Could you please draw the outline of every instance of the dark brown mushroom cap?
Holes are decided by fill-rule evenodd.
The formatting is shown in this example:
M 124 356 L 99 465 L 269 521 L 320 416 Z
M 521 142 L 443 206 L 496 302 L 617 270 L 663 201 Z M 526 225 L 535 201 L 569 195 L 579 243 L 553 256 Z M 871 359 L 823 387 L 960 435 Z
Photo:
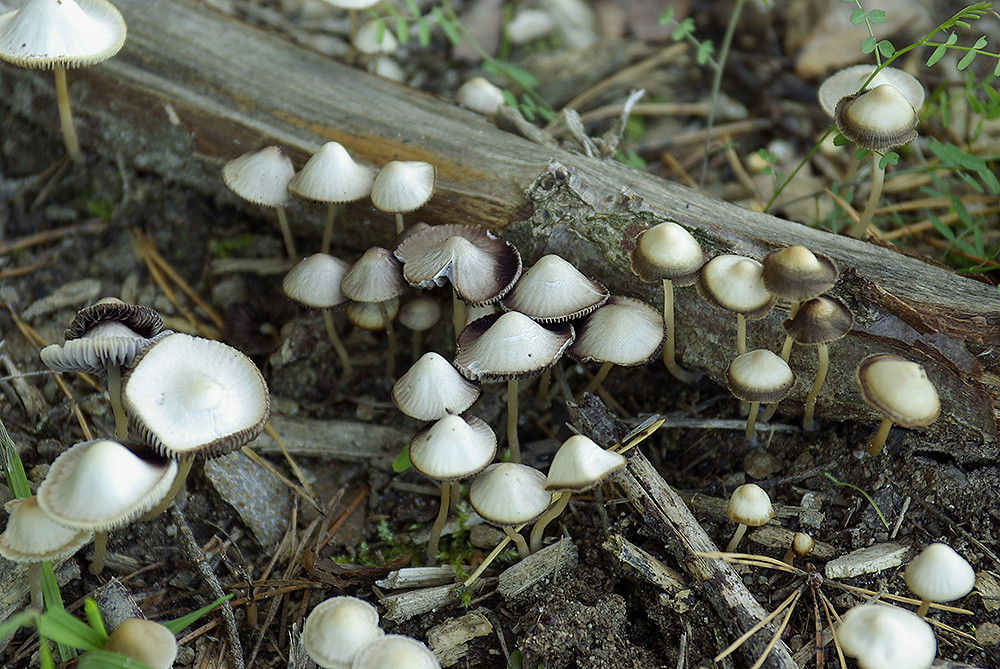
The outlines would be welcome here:
M 706 257 L 697 241 L 685 228 L 674 222 L 668 221 L 656 225 L 639 234 L 636 245 L 631 255 L 631 270 L 644 281 L 653 282 L 669 279 L 679 286 L 687 286 L 694 283 L 698 272 L 706 261 Z
M 522 275 L 511 291 L 500 301 L 505 310 L 520 312 L 541 323 L 553 323 L 577 319 L 587 315 L 605 303 L 609 295 L 607 288 L 600 283 L 585 276 L 569 262 L 554 253 L 542 257 Z
M 730 364 L 727 370 L 727 384 L 729 389 L 736 398 L 748 402 L 773 403 L 779 401 L 785 397 L 794 383 L 795 377 L 787 363 L 779 356 L 769 350 L 759 349 L 737 356 Z
M 844 137 L 861 147 L 873 151 L 883 151 L 903 146 L 917 137 L 918 115 L 910 103 L 900 91 L 890 84 L 883 84 L 843 98 L 837 103 L 835 114 L 836 127 Z
M 634 366 L 647 362 L 659 351 L 664 335 L 664 324 L 662 315 L 655 309 L 640 300 L 619 296 L 611 296 L 605 304 L 589 315 L 577 325 L 577 337 L 566 353 L 575 360 L 609 362 L 622 366 Z
M 494 303 L 506 295 L 520 276 L 522 267 L 520 255 L 514 246 L 481 228 L 456 224 L 429 227 L 407 237 L 395 250 L 395 254 L 403 263 L 404 278 L 412 285 L 422 288 L 441 286 L 449 280 L 460 299 L 473 306 Z
M 825 295 L 807 300 L 801 304 L 795 318 L 784 321 L 783 326 L 786 332 L 795 342 L 805 345 L 817 345 L 830 343 L 846 336 L 853 326 L 853 315 L 848 307 L 841 300 Z
M 934 422 L 940 413 L 940 402 L 935 386 L 927 377 L 925 369 L 919 364 L 891 354 L 875 354 L 862 359 L 856 372 L 856 379 L 864 401 L 898 425 L 909 428 L 926 426 Z
M 830 289 L 836 282 L 840 272 L 833 260 L 824 254 L 817 254 L 802 246 L 793 245 L 767 253 L 762 262 L 763 267 L 762 278 L 766 289 L 781 298 L 794 302 L 800 302 L 819 295 Z
M 258 355 L 270 353 L 276 349 L 279 343 L 281 328 L 297 314 L 297 308 L 295 304 L 281 296 L 273 294 L 261 294 L 252 296 L 246 301 L 234 304 L 227 308 L 224 314 L 225 342 L 249 355 Z
M 403 277 L 402 264 L 391 251 L 381 247 L 370 247 L 362 256 L 344 275 L 341 281 L 340 289 L 350 300 L 367 303 L 384 302 L 398 297 L 413 289 Z
M 553 365 L 573 341 L 575 336 L 574 328 L 569 323 L 546 327 L 517 312 L 508 312 L 501 315 L 491 315 L 477 319 L 468 325 L 458 336 L 455 366 L 466 378 L 483 382 L 499 381 L 522 378 L 539 374 Z
M 64 333 L 64 339 L 69 340 L 85 336 L 89 330 L 102 323 L 109 322 L 116 322 L 121 323 L 140 336 L 148 338 L 158 333 L 163 327 L 162 319 L 156 310 L 145 306 L 128 304 L 115 297 L 106 297 L 78 311 L 76 315 Z
M 777 298 L 764 285 L 762 278 L 763 266 L 756 260 L 744 256 L 726 254 L 714 257 L 702 267 L 696 282 L 696 288 L 703 299 L 722 308 L 742 314 L 747 319 L 763 318 L 771 310 Z

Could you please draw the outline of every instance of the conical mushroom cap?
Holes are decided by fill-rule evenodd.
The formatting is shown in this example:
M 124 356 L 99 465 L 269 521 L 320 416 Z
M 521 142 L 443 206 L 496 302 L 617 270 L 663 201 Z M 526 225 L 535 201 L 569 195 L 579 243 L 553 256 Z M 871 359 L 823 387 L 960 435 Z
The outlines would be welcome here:
M 833 342 L 845 336 L 853 326 L 853 315 L 847 306 L 840 300 L 827 296 L 818 296 L 802 303 L 794 318 L 784 321 L 783 326 L 786 332 L 797 343 L 805 345 L 818 345 Z
M 873 65 L 863 64 L 846 68 L 835 73 L 826 79 L 819 88 L 818 97 L 821 107 L 830 117 L 834 117 L 837 104 L 841 98 L 852 95 L 860 91 L 875 69 Z M 891 84 L 904 95 L 912 107 L 917 110 L 921 108 L 925 95 L 924 88 L 915 77 L 898 68 L 886 67 L 878 72 L 867 87 L 872 88 L 882 84 Z
M 771 403 L 780 401 L 789 391 L 794 383 L 795 377 L 787 363 L 779 356 L 769 350 L 757 349 L 740 355 L 731 362 L 727 371 L 728 388 L 736 398 L 749 402 Z
M 638 236 L 636 246 L 631 255 L 631 270 L 644 281 L 651 282 L 669 279 L 679 286 L 686 286 L 694 283 L 698 271 L 705 263 L 706 257 L 697 241 L 685 228 L 674 222 L 666 221 L 644 231 Z
M 376 172 L 370 168 L 356 163 L 344 147 L 337 142 L 330 141 L 324 144 L 309 159 L 300 171 L 293 176 L 288 185 L 288 189 L 297 196 L 317 202 L 340 203 L 352 202 L 368 196 L 371 192 Z
M 707 301 L 734 312 L 741 313 L 748 319 L 761 318 L 767 314 L 777 299 L 764 285 L 762 276 L 764 267 L 756 260 L 742 256 L 726 254 L 714 257 L 703 266 L 696 283 L 699 294 Z
M 410 461 L 414 468 L 422 474 L 437 481 L 448 481 L 469 477 L 482 470 L 492 461 L 497 449 L 497 440 L 493 431 L 484 421 L 474 416 L 447 415 L 416 434 L 410 443 L 409 452 Z
M 438 420 L 449 414 L 461 414 L 473 404 L 480 394 L 480 386 L 461 375 L 451 363 L 435 352 L 428 352 L 423 355 L 394 384 L 391 393 L 392 400 L 403 413 L 419 420 Z
M 404 213 L 420 208 L 430 199 L 434 189 L 436 172 L 434 166 L 428 163 L 419 161 L 391 161 L 382 168 L 374 179 L 371 197 L 373 205 L 378 209 L 385 212 Z
M 380 332 L 386 329 L 386 315 L 390 321 L 395 320 L 399 307 L 399 300 L 395 298 L 384 302 L 359 302 L 351 301 L 346 304 L 345 313 L 350 323 L 360 329 L 372 332 Z
M 426 295 L 417 295 L 404 300 L 400 306 L 398 317 L 400 323 L 411 330 L 418 332 L 426 331 L 436 325 L 441 315 L 441 308 L 435 300 Z
M 0 15 L 0 58 L 20 67 L 50 69 L 58 65 L 69 68 L 94 64 L 111 57 L 120 50 L 126 40 L 126 25 L 119 11 L 107 0 L 31 0 L 19 9 Z
M 370 247 L 362 256 L 341 278 L 340 289 L 346 297 L 353 301 L 370 303 L 387 301 L 399 297 L 412 289 L 411 285 L 403 278 L 402 264 L 391 251 L 380 247 Z
M 35 496 L 26 498 L 12 499 L 4 505 L 9 514 L 6 527 L 0 537 L 0 556 L 15 562 L 30 563 L 49 561 L 73 554 L 93 538 L 93 532 L 63 526 L 42 511 Z
M 544 256 L 523 274 L 513 288 L 500 302 L 504 309 L 520 312 L 539 322 L 548 323 L 568 321 L 583 317 L 600 307 L 608 299 L 609 291 L 601 284 L 585 276 L 569 262 L 554 253 Z
M 455 93 L 455 102 L 462 106 L 487 116 L 494 114 L 505 102 L 503 91 L 498 87 L 483 77 L 473 77 L 462 84 Z
M 660 348 L 664 335 L 663 317 L 659 312 L 640 300 L 612 295 L 605 304 L 589 315 L 577 326 L 578 333 L 576 339 L 567 351 L 568 355 L 577 360 L 608 362 L 623 366 L 634 366 L 648 361 Z
M 800 302 L 824 293 L 834 285 L 839 275 L 839 271 L 832 259 L 825 255 L 815 253 L 805 247 L 793 245 L 768 253 L 763 260 L 762 280 L 766 288 L 777 296 L 793 302 Z
M 315 606 L 308 616 L 302 630 L 302 641 L 307 654 L 323 669 L 339 669 L 350 666 L 357 653 L 366 645 L 382 637 L 384 633 L 380 627 L 378 611 L 369 603 L 356 597 L 338 596 L 327 599 Z
M 947 602 L 962 598 L 973 590 L 976 578 L 974 570 L 968 562 L 945 543 L 931 543 L 906 566 L 904 577 L 908 588 L 919 598 L 934 602 Z
M 144 460 L 119 443 L 105 438 L 76 444 L 56 458 L 37 491 L 38 504 L 44 512 L 57 522 L 65 526 L 94 531 L 111 529 L 123 525 L 152 508 L 167 494 L 177 474 L 177 463 L 169 460 Z
M 282 282 L 282 292 L 288 298 L 307 307 L 322 309 L 330 309 L 345 303 L 348 299 L 341 290 L 342 279 L 352 265 L 329 254 L 316 253 L 298 262 L 286 275 Z
M 837 103 L 835 120 L 838 129 L 844 137 L 861 147 L 873 151 L 883 151 L 905 145 L 917 137 L 916 129 L 919 120 L 915 110 L 905 97 L 893 85 L 883 84 L 874 88 L 865 90 L 857 94 L 843 98 Z
M 549 507 L 552 495 L 544 489 L 546 477 L 539 471 L 521 463 L 503 462 L 490 465 L 478 475 L 471 485 L 469 491 L 470 504 L 484 520 L 496 525 L 513 527 L 536 520 Z
M 103 650 L 122 655 L 153 669 L 170 669 L 174 664 L 178 650 L 177 638 L 164 624 L 140 618 L 129 618 L 122 622 L 110 635 Z
M 289 200 L 288 185 L 295 172 L 292 162 L 278 146 L 269 146 L 256 151 L 247 153 L 229 161 L 223 166 L 222 173 L 226 185 L 241 198 L 260 205 L 275 207 L 283 205 Z
M 889 354 L 875 354 L 862 360 L 857 370 L 856 377 L 863 399 L 873 408 L 887 416 L 896 424 L 905 427 L 920 427 L 934 423 L 940 412 L 940 401 L 935 386 L 927 377 L 925 369 L 917 363 Z
M 572 325 L 564 324 L 550 330 L 518 312 L 508 312 L 502 315 L 486 316 L 470 323 L 458 336 L 455 366 L 467 378 L 483 382 L 498 381 L 531 376 L 551 367 L 573 341 L 575 334 Z
M 598 484 L 612 473 L 626 464 L 624 456 L 616 452 L 604 449 L 587 437 L 580 435 L 574 435 L 567 439 L 560 447 L 553 458 L 546 480 L 545 489 L 551 492 L 560 491 L 581 492 Z

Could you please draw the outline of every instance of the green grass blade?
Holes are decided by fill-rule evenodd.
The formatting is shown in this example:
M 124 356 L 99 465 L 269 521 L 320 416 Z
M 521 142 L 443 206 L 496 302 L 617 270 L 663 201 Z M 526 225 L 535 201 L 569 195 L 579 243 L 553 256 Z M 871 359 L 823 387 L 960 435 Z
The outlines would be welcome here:
M 231 594 L 218 599 L 206 606 L 191 613 L 171 621 L 160 623 L 176 635 L 204 615 L 220 605 L 224 601 L 231 599 L 234 596 Z

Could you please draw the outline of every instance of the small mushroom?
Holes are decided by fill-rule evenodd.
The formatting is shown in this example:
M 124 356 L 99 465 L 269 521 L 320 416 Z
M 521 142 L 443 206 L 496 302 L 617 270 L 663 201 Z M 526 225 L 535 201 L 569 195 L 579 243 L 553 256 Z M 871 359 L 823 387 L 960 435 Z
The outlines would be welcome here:
M 947 602 L 959 599 L 970 593 L 975 585 L 976 575 L 971 565 L 947 544 L 936 542 L 929 545 L 906 566 L 904 577 L 908 588 L 922 600 L 916 614 L 925 619 L 931 602 Z
M 342 279 L 351 266 L 343 260 L 327 254 L 314 254 L 297 263 L 282 280 L 282 292 L 289 299 L 303 306 L 321 311 L 328 338 L 343 367 L 343 381 L 347 381 L 352 374 L 353 370 L 349 355 L 340 338 L 333 323 L 332 310 L 345 304 L 348 299 L 341 290 Z
M 410 297 L 401 303 L 397 320 L 405 327 L 412 331 L 411 342 L 411 353 L 413 362 L 417 361 L 421 355 L 422 347 L 421 334 L 429 330 L 440 321 L 441 309 L 437 301 L 426 295 L 419 294 Z
M 714 257 L 701 268 L 696 284 L 699 294 L 707 301 L 737 314 L 737 327 L 736 346 L 737 356 L 746 352 L 746 320 L 759 319 L 768 314 L 777 299 L 765 286 L 762 278 L 763 266 L 756 260 L 741 256 L 728 254 Z
M 753 442 L 755 438 L 754 428 L 760 404 L 776 403 L 786 396 L 794 383 L 795 377 L 786 362 L 769 350 L 759 349 L 738 356 L 730 364 L 727 370 L 727 386 L 736 398 L 750 403 L 750 409 L 746 427 L 746 440 Z
M 484 77 L 473 77 L 462 84 L 455 93 L 455 102 L 464 107 L 488 117 L 493 116 L 505 101 L 503 91 Z
M 808 534 L 801 532 L 796 532 L 793 536 L 791 544 L 783 557 L 783 561 L 791 565 L 795 557 L 804 558 L 813 552 L 815 545 L 815 540 Z
M 802 246 L 793 245 L 767 253 L 762 262 L 763 267 L 762 278 L 765 288 L 778 297 L 787 300 L 790 305 L 790 318 L 794 319 L 802 302 L 820 295 L 830 289 L 836 282 L 839 275 L 839 270 L 833 260 L 824 254 L 818 254 Z M 787 362 L 789 360 L 793 339 L 788 335 L 782 349 L 781 357 Z
M 473 508 L 487 522 L 500 527 L 517 546 L 521 557 L 526 557 L 531 553 L 527 542 L 514 528 L 536 521 L 546 510 L 552 502 L 552 494 L 545 490 L 546 476 L 539 471 L 522 463 L 502 462 L 489 465 L 476 478 L 469 488 L 469 501 Z
M 855 377 L 865 403 L 885 416 L 878 430 L 868 445 L 868 453 L 874 457 L 882 451 L 889 431 L 894 423 L 907 428 L 927 426 L 934 422 L 940 413 L 940 402 L 935 386 L 927 377 L 925 369 L 919 364 L 891 354 L 874 354 L 862 360 L 857 368 Z
M 412 367 L 394 383 L 391 393 L 391 398 L 401 412 L 410 417 L 426 421 L 438 420 L 449 414 L 461 414 L 473 405 L 480 393 L 480 385 L 467 379 L 457 371 L 455 367 L 439 354 L 434 352 L 427 352 Z
M 175 635 L 165 626 L 156 622 L 139 618 L 130 618 L 123 621 L 109 636 L 103 649 L 123 656 L 152 669 L 170 669 L 174 664 L 179 649 Z
M 766 524 L 773 516 L 774 510 L 768 495 L 761 487 L 752 483 L 739 486 L 732 494 L 729 500 L 726 511 L 728 518 L 738 524 L 737 530 L 728 545 L 725 552 L 731 553 L 737 548 L 748 527 L 757 527 Z
M 295 173 L 292 162 L 280 147 L 269 146 L 256 151 L 243 154 L 225 163 L 222 170 L 223 179 L 228 187 L 239 197 L 256 204 L 275 208 L 288 257 L 293 264 L 299 260 L 284 207 L 289 198 L 288 185 Z
M 914 613 L 894 606 L 877 604 L 868 604 L 854 607 L 845 613 L 836 631 L 836 637 L 845 654 L 856 659 L 860 669 L 928 669 L 934 661 L 937 647 L 934 632 L 926 622 Z
M 383 167 L 375 178 L 371 194 L 372 203 L 378 210 L 394 213 L 397 235 L 404 231 L 403 214 L 421 208 L 430 198 L 434 189 L 437 172 L 432 164 L 420 161 L 391 161 Z
M 539 259 L 533 266 L 526 270 L 511 290 L 499 301 L 504 310 L 521 312 L 539 323 L 557 323 L 583 318 L 597 309 L 608 300 L 609 292 L 602 284 L 585 276 L 568 261 L 555 254 L 548 254 Z
M 326 669 L 340 669 L 349 667 L 360 650 L 368 644 L 383 637 L 384 632 L 379 625 L 379 614 L 373 605 L 359 598 L 346 596 L 337 596 L 325 600 L 313 608 L 307 617 L 302 630 L 302 641 L 305 651 L 317 665 Z
M 351 669 L 440 669 L 441 665 L 434 654 L 426 645 L 411 637 L 395 634 L 387 634 L 363 647 L 357 654 L 351 665 Z

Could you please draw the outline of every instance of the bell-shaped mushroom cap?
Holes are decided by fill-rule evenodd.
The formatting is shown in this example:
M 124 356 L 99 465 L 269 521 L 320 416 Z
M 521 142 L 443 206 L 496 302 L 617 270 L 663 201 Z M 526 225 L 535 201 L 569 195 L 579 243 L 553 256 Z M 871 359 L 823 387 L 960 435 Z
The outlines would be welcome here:
M 749 402 L 772 403 L 780 401 L 789 391 L 794 383 L 795 377 L 787 363 L 779 356 L 769 350 L 757 349 L 738 356 L 730 363 L 727 372 L 727 386 L 736 398 Z
M 351 665 L 351 669 L 440 669 L 441 666 L 434 653 L 429 650 L 426 645 L 411 637 L 395 634 L 389 634 L 368 644 L 359 651 Z
M 223 166 L 222 173 L 226 185 L 240 197 L 254 203 L 266 206 L 275 207 L 285 204 L 289 198 L 288 185 L 295 172 L 292 162 L 280 147 L 269 146 L 256 151 L 247 153 L 229 161 Z
M 696 284 L 699 294 L 708 301 L 726 309 L 742 314 L 748 319 L 763 318 L 773 306 L 776 298 L 765 286 L 762 279 L 763 267 L 758 261 L 747 257 L 726 254 L 714 257 L 704 265 L 698 276 Z
M 415 295 L 401 303 L 398 318 L 400 323 L 411 330 L 419 332 L 425 331 L 433 327 L 440 320 L 441 309 L 437 301 L 426 295 Z
M 403 277 L 402 264 L 391 251 L 380 247 L 370 247 L 362 256 L 344 275 L 341 281 L 340 288 L 344 295 L 352 301 L 371 303 L 383 302 L 396 298 L 412 289 L 410 285 Z
M 670 220 L 656 225 L 640 233 L 631 256 L 631 270 L 644 281 L 653 282 L 669 279 L 679 286 L 686 286 L 694 283 L 698 272 L 705 263 L 706 258 L 699 244 L 687 229 Z
M 379 626 L 379 614 L 373 605 L 359 598 L 346 596 L 337 596 L 325 600 L 314 607 L 306 619 L 302 633 L 302 643 L 308 655 L 323 669 L 341 669 L 349 667 L 360 649 L 383 636 L 384 632 Z
M 293 176 L 288 184 L 288 189 L 299 197 L 317 202 L 338 203 L 352 202 L 370 195 L 376 173 L 374 169 L 356 163 L 343 146 L 337 142 L 332 141 L 324 144 L 312 155 L 300 171 Z
M 347 303 L 345 312 L 350 323 L 360 329 L 372 332 L 379 332 L 385 329 L 385 315 L 387 314 L 390 321 L 395 320 L 399 307 L 399 299 L 394 299 L 383 302 L 373 303 L 352 301 Z
M 748 526 L 755 527 L 765 525 L 773 516 L 774 510 L 768 495 L 761 487 L 752 483 L 738 486 L 732 494 L 727 505 L 726 513 L 730 520 Z
M 948 545 L 943 543 L 931 543 L 907 565 L 904 574 L 905 581 L 909 589 L 921 599 L 936 602 L 946 602 L 955 600 L 965 596 L 974 588 L 976 576 L 972 566 Z
M 846 68 L 835 73 L 826 79 L 819 88 L 818 96 L 821 107 L 830 117 L 834 117 L 837 104 L 841 98 L 860 92 L 875 68 L 871 65 L 863 64 Z M 913 108 L 919 110 L 923 103 L 925 94 L 923 87 L 916 78 L 902 70 L 887 66 L 878 72 L 867 87 L 873 88 L 882 84 L 891 84 L 904 95 Z
M 170 669 L 177 658 L 178 646 L 175 635 L 165 626 L 156 622 L 138 618 L 130 618 L 123 621 L 108 637 L 104 650 L 122 655 L 153 669 Z
M 520 255 L 514 246 L 482 228 L 457 224 L 448 224 L 425 228 L 407 237 L 394 252 L 403 263 L 404 278 L 412 285 L 422 288 L 441 286 L 449 280 L 460 299 L 474 306 L 494 303 L 508 293 L 520 276 L 522 267 Z
M 578 332 L 576 339 L 567 351 L 568 355 L 576 360 L 608 362 L 622 366 L 632 366 L 645 363 L 658 352 L 664 336 L 664 322 L 661 314 L 645 303 L 637 299 L 612 295 L 605 304 L 589 315 L 577 326 Z
M 0 15 L 0 58 L 20 67 L 50 69 L 58 65 L 68 68 L 95 64 L 115 55 L 123 46 L 126 36 L 126 25 L 120 13 L 111 3 L 103 0 L 31 0 L 19 9 Z
M 609 295 L 608 290 L 600 283 L 585 276 L 569 262 L 554 253 L 544 256 L 523 274 L 513 288 L 501 301 L 501 305 L 507 310 L 520 312 L 539 322 L 550 323 L 572 320 L 585 316 L 604 304 Z
M 378 209 L 385 212 L 404 213 L 420 208 L 429 200 L 434 189 L 436 174 L 434 166 L 423 161 L 391 161 L 383 167 L 375 178 L 371 194 L 372 203 Z
M 504 95 L 501 89 L 483 77 L 473 77 L 461 85 L 455 93 L 455 103 L 486 116 L 494 114 L 504 103 Z
M 483 519 L 495 525 L 512 527 L 533 521 L 543 514 L 551 502 L 552 495 L 545 490 L 546 476 L 539 471 L 522 463 L 503 462 L 490 465 L 478 475 L 471 485 L 469 491 L 470 504 Z
M 497 439 L 492 429 L 483 421 L 475 416 L 447 415 L 417 433 L 410 442 L 409 459 L 414 468 L 422 474 L 437 481 L 447 481 L 461 479 L 478 473 L 492 461 L 497 449 Z
M 789 301 L 798 302 L 820 295 L 830 289 L 835 283 L 840 272 L 832 259 L 823 254 L 817 254 L 802 246 L 793 245 L 767 253 L 762 262 L 763 268 L 762 279 L 765 286 L 770 292 Z
M 34 563 L 54 560 L 71 555 L 93 538 L 93 532 L 63 526 L 42 511 L 35 496 L 26 498 L 12 499 L 4 505 L 9 515 L 6 527 L 0 537 L 0 556 L 12 561 L 22 563 Z
M 130 426 L 141 439 L 161 454 L 173 459 L 192 453 L 212 458 L 230 452 L 253 440 L 263 429 L 269 415 L 269 396 L 266 384 L 256 365 L 241 352 L 221 342 L 175 333 L 163 338 L 145 350 L 125 376 L 122 393 L 123 404 Z
M 925 369 L 919 364 L 891 354 L 874 354 L 862 360 L 856 372 L 856 379 L 863 398 L 870 406 L 888 417 L 896 424 L 905 427 L 921 427 L 934 423 L 940 412 L 940 401 L 935 386 L 927 377 Z
M 783 326 L 787 334 L 797 343 L 805 345 L 818 345 L 833 342 L 845 336 L 853 326 L 853 315 L 850 310 L 841 300 L 828 296 L 821 296 L 804 301 L 793 319 L 784 320 Z
M 115 297 L 105 297 L 91 305 L 80 309 L 64 333 L 64 339 L 69 340 L 87 336 L 96 328 L 117 323 L 125 326 L 137 336 L 149 338 L 160 332 L 163 326 L 162 318 L 154 309 L 140 305 L 128 304 Z
M 936 653 L 936 638 L 929 624 L 913 612 L 894 606 L 874 604 L 853 607 L 845 614 L 837 631 L 837 638 L 846 655 L 854 657 L 861 669 L 928 669 L 933 663 Z
M 37 491 L 38 504 L 44 512 L 57 522 L 68 527 L 95 531 L 111 529 L 124 525 L 155 506 L 168 492 L 177 474 L 177 462 L 163 459 L 147 460 L 140 457 L 118 442 L 108 439 L 97 439 L 76 444 L 56 458 Z
M 480 386 L 461 375 L 450 362 L 437 353 L 429 352 L 423 355 L 394 384 L 391 393 L 392 400 L 405 415 L 421 420 L 438 420 L 449 414 L 458 414 L 464 412 L 476 401 L 480 393 Z
M 561 324 L 550 330 L 518 312 L 508 312 L 501 315 L 492 315 L 475 320 L 462 330 L 457 339 L 457 349 L 454 365 L 467 378 L 484 382 L 521 378 L 538 374 L 552 366 L 574 340 L 575 332 L 570 324 Z
M 546 479 L 545 490 L 553 492 L 558 491 L 581 492 L 598 484 L 615 471 L 625 465 L 626 461 L 623 455 L 613 451 L 603 449 L 589 438 L 582 435 L 574 435 L 567 439 L 560 447 L 553 458 Z
M 321 309 L 330 309 L 345 303 L 348 299 L 341 290 L 342 279 L 352 265 L 329 254 L 318 253 L 301 260 L 285 276 L 282 282 L 282 291 L 286 297 L 306 307 Z
M 916 127 L 919 121 L 916 111 L 906 98 L 893 85 L 884 84 L 841 99 L 837 104 L 835 120 L 837 128 L 844 137 L 861 147 L 873 151 L 881 151 L 896 148 L 908 143 L 917 137 Z
M 388 30 L 376 20 L 371 20 L 360 25 L 351 40 L 352 46 L 359 52 L 367 55 L 390 54 L 395 53 L 398 49 L 399 43 L 392 30 Z

